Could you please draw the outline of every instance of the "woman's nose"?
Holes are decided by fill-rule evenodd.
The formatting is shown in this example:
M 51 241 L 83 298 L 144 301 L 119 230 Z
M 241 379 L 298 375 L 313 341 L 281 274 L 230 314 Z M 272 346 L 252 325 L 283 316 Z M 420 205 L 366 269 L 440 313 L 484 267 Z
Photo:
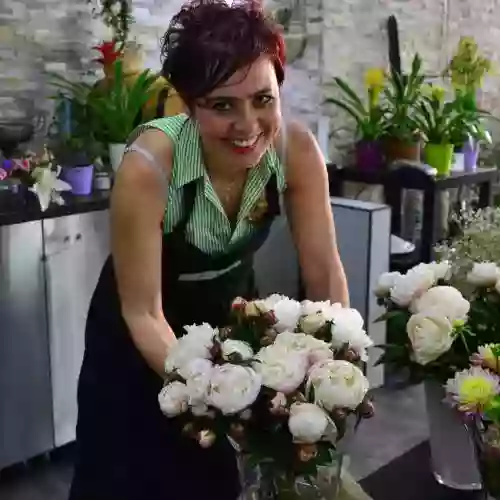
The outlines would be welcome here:
M 254 134 L 259 133 L 259 117 L 257 111 L 251 103 L 245 103 L 240 109 L 233 126 L 235 131 L 239 134 L 247 136 L 250 136 Z

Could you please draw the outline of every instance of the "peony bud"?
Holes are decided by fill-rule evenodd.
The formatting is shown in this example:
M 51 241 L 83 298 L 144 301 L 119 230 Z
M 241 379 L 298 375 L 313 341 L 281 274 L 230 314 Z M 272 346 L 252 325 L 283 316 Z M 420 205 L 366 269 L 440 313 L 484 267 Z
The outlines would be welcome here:
M 232 303 L 231 308 L 236 311 L 243 311 L 245 308 L 247 304 L 247 302 L 244 298 L 240 297 L 238 297 L 234 299 Z
M 203 430 L 199 432 L 198 437 L 198 441 L 201 447 L 203 448 L 207 448 L 211 447 L 214 443 L 216 439 L 216 436 L 214 432 L 210 430 Z
M 300 444 L 302 445 L 298 445 L 298 457 L 300 461 L 305 463 L 308 462 L 316 457 L 318 453 L 317 445 L 315 444 Z
M 364 418 L 367 419 L 373 417 L 375 412 L 375 408 L 373 403 L 370 399 L 365 399 L 361 404 L 359 408 L 360 415 Z
M 255 317 L 260 316 L 261 312 L 257 305 L 255 301 L 247 302 L 244 308 L 245 315 L 248 317 Z
M 345 352 L 345 354 L 344 359 L 352 363 L 356 363 L 360 361 L 360 355 L 354 349 L 350 348 Z

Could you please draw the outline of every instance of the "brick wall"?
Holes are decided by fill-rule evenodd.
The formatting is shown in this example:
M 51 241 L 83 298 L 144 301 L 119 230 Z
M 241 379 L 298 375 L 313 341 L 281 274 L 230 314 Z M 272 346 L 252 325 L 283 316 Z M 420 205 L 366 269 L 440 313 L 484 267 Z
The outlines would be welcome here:
M 299 116 L 314 126 L 321 114 L 332 115 L 332 130 L 344 128 L 345 117 L 322 106 L 326 86 L 334 75 L 345 77 L 359 87 L 365 70 L 371 66 L 388 66 L 386 24 L 387 16 L 395 13 L 400 26 L 401 45 L 405 63 L 417 50 L 423 55 L 428 72 L 437 72 L 443 67 L 461 35 L 473 35 L 495 62 L 500 58 L 495 48 L 500 45 L 500 0 L 301 0 L 304 25 L 308 35 L 308 44 L 302 58 L 294 62 L 288 70 L 284 94 L 284 102 L 287 113 Z M 0 116 L 11 116 L 39 109 L 49 109 L 45 99 L 49 94 L 43 74 L 44 70 L 58 70 L 68 75 L 77 75 L 89 67 L 90 54 L 88 49 L 107 34 L 101 24 L 91 19 L 90 9 L 85 0 L 3 0 L 0 7 Z M 145 49 L 145 65 L 155 69 L 159 68 L 159 41 L 171 16 L 181 6 L 182 0 L 132 0 L 136 22 L 131 33 Z M 498 77 L 490 77 L 485 85 L 484 102 L 500 112 L 500 93 Z M 343 134 L 336 134 L 331 146 L 334 157 L 338 152 L 335 147 Z M 287 0 L 273 0 L 277 5 Z

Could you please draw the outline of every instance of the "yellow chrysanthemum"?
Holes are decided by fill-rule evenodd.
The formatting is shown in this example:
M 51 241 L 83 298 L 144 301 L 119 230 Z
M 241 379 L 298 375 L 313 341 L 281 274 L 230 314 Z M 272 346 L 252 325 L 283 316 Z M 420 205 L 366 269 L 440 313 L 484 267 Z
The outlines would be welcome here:
M 500 372 L 500 357 L 495 353 L 500 351 L 500 344 L 486 344 L 478 348 L 478 353 L 483 365 L 498 373 Z
M 378 88 L 382 88 L 385 83 L 385 78 L 386 78 L 384 70 L 380 68 L 371 68 L 366 71 L 365 76 L 365 84 L 368 89 Z
M 475 366 L 470 369 L 457 373 L 454 378 L 448 381 L 446 387 L 447 392 L 452 399 L 454 403 L 461 411 L 468 412 L 479 412 L 484 410 L 500 392 L 500 382 L 499 378 L 490 372 L 480 367 Z

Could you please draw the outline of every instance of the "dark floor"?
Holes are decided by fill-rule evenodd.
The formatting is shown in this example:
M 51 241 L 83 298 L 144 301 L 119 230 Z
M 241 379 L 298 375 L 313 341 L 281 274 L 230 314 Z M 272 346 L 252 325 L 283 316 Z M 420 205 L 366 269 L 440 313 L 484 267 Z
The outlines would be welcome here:
M 429 466 L 429 448 L 427 442 L 423 442 L 361 481 L 361 485 L 374 500 L 486 500 L 482 494 L 463 493 L 445 489 L 437 484 L 432 477 Z M 72 450 L 69 448 L 53 454 L 49 457 L 39 458 L 26 465 L 5 470 L 0 476 L 0 500 L 66 500 L 72 472 Z

